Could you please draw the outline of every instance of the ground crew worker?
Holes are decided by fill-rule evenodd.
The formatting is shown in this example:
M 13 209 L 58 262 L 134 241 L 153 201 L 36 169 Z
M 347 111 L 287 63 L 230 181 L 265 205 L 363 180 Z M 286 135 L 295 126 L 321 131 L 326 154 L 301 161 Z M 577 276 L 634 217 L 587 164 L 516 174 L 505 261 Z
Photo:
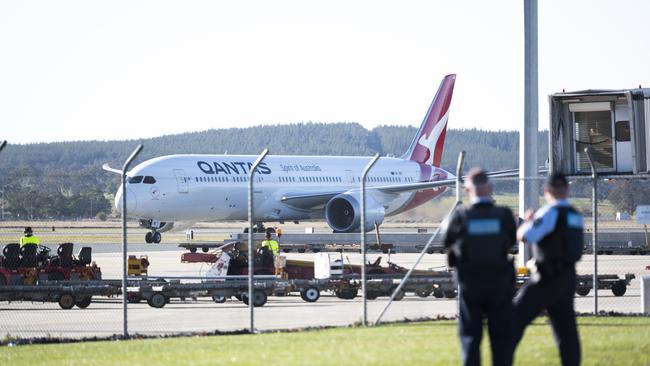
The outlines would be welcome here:
M 459 303 L 460 311 L 458 329 L 461 344 L 463 365 L 480 365 L 480 346 L 482 335 L 483 318 L 487 316 L 493 365 L 510 365 L 512 361 L 511 336 L 511 317 L 514 276 L 514 267 L 508 257 L 509 250 L 516 242 L 516 224 L 511 210 L 505 207 L 495 206 L 492 199 L 492 186 L 485 171 L 479 168 L 474 168 L 469 173 L 464 186 L 471 202 L 471 206 L 458 208 L 451 217 L 443 242 L 448 251 L 449 266 L 457 268 L 459 287 Z
M 20 246 L 22 247 L 28 245 L 34 245 L 39 246 L 40 242 L 39 238 L 34 235 L 33 236 L 33 231 L 31 227 L 25 227 L 24 231 L 24 235 L 20 239 Z
M 525 222 L 518 230 L 518 239 L 531 244 L 534 266 L 530 281 L 520 290 L 514 301 L 514 328 L 513 339 L 515 348 L 522 337 L 526 326 L 531 323 L 545 308 L 548 314 L 563 365 L 578 365 L 580 361 L 580 343 L 576 324 L 574 308 L 574 296 L 576 285 L 575 263 L 579 260 L 582 254 L 583 232 L 583 216 L 568 202 L 568 182 L 562 174 L 555 174 L 550 177 L 544 188 L 544 192 L 547 205 L 535 213 L 531 212 L 527 213 Z
M 271 232 L 267 231 L 265 235 L 265 239 L 262 243 L 262 247 L 268 247 L 269 250 L 273 253 L 274 257 L 278 256 L 279 254 L 279 243 L 271 238 Z

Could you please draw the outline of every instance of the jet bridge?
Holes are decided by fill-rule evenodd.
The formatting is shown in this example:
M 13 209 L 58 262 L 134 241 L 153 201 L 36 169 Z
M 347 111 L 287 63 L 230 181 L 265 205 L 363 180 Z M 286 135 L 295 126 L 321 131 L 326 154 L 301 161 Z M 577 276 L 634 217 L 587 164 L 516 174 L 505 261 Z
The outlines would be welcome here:
M 557 93 L 549 96 L 550 112 L 549 141 L 549 167 L 551 172 L 559 172 L 569 175 L 591 174 L 588 158 L 584 150 L 589 147 L 597 169 L 600 174 L 644 174 L 650 172 L 650 147 L 648 141 L 650 134 L 650 88 L 638 88 L 636 89 L 608 90 L 589 90 Z

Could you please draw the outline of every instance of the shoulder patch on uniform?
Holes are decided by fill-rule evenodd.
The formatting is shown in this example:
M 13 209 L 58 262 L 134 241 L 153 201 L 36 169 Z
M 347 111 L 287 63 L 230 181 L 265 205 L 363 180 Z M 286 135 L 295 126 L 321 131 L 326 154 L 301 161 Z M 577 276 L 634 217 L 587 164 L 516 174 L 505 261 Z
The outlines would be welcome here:
M 569 227 L 582 229 L 583 227 L 583 217 L 580 213 L 569 212 L 567 215 L 567 224 Z
M 498 234 L 501 228 L 500 219 L 470 219 L 468 222 L 468 235 L 487 235 Z

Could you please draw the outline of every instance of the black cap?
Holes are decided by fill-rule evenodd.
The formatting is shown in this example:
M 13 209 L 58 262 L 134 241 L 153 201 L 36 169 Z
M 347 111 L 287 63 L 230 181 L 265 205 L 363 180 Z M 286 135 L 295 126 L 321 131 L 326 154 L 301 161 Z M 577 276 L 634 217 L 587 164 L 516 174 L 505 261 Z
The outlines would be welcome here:
M 548 177 L 546 184 L 547 186 L 555 188 L 564 188 L 568 187 L 568 182 L 564 174 L 560 173 L 554 173 Z
M 24 232 L 24 234 L 28 234 L 33 233 L 33 232 L 32 228 L 28 226 L 29 227 L 25 227 Z

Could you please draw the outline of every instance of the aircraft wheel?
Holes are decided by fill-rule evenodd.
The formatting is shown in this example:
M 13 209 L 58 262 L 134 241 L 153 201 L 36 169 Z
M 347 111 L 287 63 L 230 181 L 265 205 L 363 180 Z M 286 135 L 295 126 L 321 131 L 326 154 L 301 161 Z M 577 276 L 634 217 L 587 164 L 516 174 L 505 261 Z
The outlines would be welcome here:
M 202 252 L 204 253 L 208 253 L 209 249 L 208 247 L 202 247 Z
M 444 296 L 444 292 L 442 290 L 438 289 L 437 289 L 433 291 L 433 296 L 436 298 L 443 298 Z
M 74 307 L 75 303 L 75 299 L 73 295 L 69 293 L 65 293 L 60 296 L 60 297 L 58 301 L 59 306 L 63 309 L 71 309 Z
M 147 232 L 145 235 L 145 242 L 148 243 L 152 243 L 153 241 L 153 234 L 151 232 Z
M 152 239 L 153 243 L 160 243 L 162 238 L 160 232 L 154 232 L 152 235 Z
M 577 287 L 576 289 L 576 293 L 581 296 L 587 296 L 589 293 L 591 289 L 588 287 Z
M 430 292 L 425 290 L 418 290 L 420 291 L 416 291 L 415 293 L 418 297 L 425 298 L 429 296 L 430 294 Z

